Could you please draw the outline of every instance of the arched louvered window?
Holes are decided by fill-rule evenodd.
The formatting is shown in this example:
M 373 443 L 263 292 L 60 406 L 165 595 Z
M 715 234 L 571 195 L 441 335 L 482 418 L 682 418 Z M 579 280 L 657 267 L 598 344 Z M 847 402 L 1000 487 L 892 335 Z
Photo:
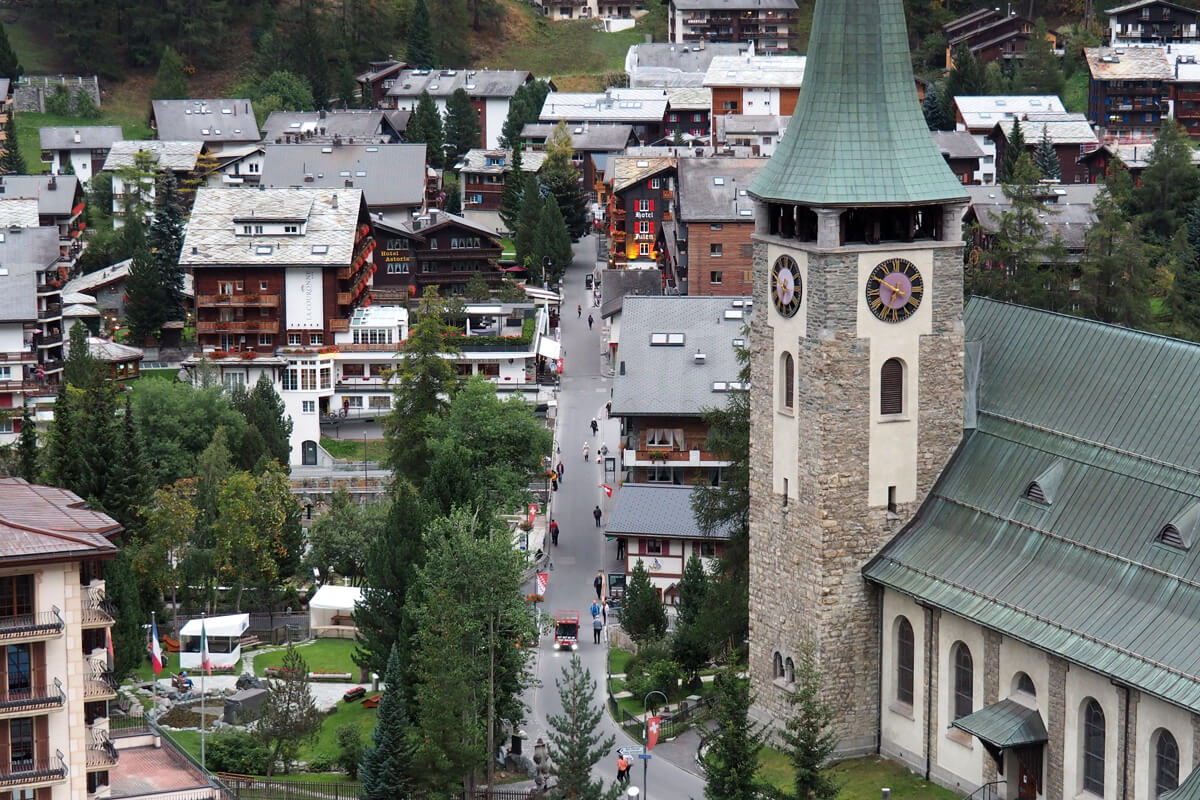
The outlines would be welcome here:
M 973 660 L 968 647 L 963 642 L 957 642 L 953 649 L 953 664 L 954 672 L 953 695 L 954 719 L 958 719 L 973 713 Z
M 914 673 L 915 651 L 914 634 L 912 626 L 905 617 L 900 617 L 898 622 L 896 636 L 896 701 L 912 706 L 914 700 Z
M 773 658 L 773 674 L 776 679 L 784 676 L 783 658 L 779 652 L 775 652 Z
M 794 359 L 791 353 L 786 352 L 781 356 L 780 369 L 780 396 L 783 409 L 789 411 L 794 410 L 795 398 L 795 366 Z
M 1037 481 L 1032 481 L 1028 486 L 1025 492 L 1025 497 L 1034 502 L 1041 504 L 1046 504 L 1048 502 L 1043 489 Z
M 880 378 L 880 415 L 898 415 L 904 413 L 904 365 L 899 359 L 893 358 L 885 361 L 881 369 Z
M 1160 729 L 1155 737 L 1154 798 L 1178 788 L 1179 762 L 1179 751 L 1177 743 L 1172 734 L 1165 729 Z
M 1089 699 L 1084 706 L 1082 754 L 1083 760 L 1083 789 L 1103 798 L 1104 792 L 1105 741 L 1106 737 L 1104 714 L 1099 704 L 1093 699 Z
M 794 664 L 793 659 L 789 657 L 785 660 L 784 671 L 784 675 L 786 682 L 790 684 L 795 682 Z
M 1172 524 L 1167 524 L 1160 532 L 1158 539 L 1161 543 L 1175 548 L 1186 549 L 1186 544 L 1181 533 L 1177 527 Z

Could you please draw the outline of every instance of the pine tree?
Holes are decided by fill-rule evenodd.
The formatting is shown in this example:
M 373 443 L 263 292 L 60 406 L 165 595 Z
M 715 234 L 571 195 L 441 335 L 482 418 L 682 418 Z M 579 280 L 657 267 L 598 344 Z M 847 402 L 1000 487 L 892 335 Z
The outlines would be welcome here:
M 557 201 L 553 195 L 548 195 L 543 201 L 538 223 L 535 230 L 534 265 L 536 269 L 542 271 L 542 280 L 551 285 L 557 283 L 571 263 L 573 256 L 571 239 Z
M 641 560 L 638 559 L 631 573 L 619 614 L 621 626 L 636 643 L 643 645 L 661 639 L 667 630 L 667 619 L 665 610 L 660 599 L 651 582 L 649 573 Z
M 404 689 L 405 685 L 401 654 L 402 645 L 397 643 L 392 646 L 384 676 L 385 691 L 378 707 L 377 723 L 372 735 L 372 744 L 364 753 L 360 770 L 361 788 L 359 800 L 387 800 L 408 796 L 413 780 L 410 770 L 413 764 L 412 722 Z
M 572 162 L 574 155 L 571 136 L 564 122 L 560 122 L 546 142 L 546 158 L 540 172 L 541 182 L 557 200 L 572 241 L 578 241 L 587 231 L 587 198 L 580 180 L 580 174 Z
M 948 109 L 953 109 L 955 97 L 963 96 L 976 96 L 988 94 L 988 84 L 984 68 L 969 48 L 964 44 L 954 49 L 952 56 L 954 65 L 950 71 L 946 83 L 946 100 Z
M 287 414 L 283 400 L 275 390 L 270 378 L 264 373 L 259 378 L 249 396 L 249 403 L 245 414 L 248 425 L 257 430 L 265 445 L 265 456 L 276 461 L 285 471 L 290 461 L 290 436 L 293 429 L 293 422 Z
M 1008 137 L 998 179 L 1001 184 L 1012 182 L 1016 164 L 1019 158 L 1026 153 L 1026 144 L 1022 128 L 1019 119 L 1015 119 Z
M 505 184 L 502 192 L 498 214 L 506 229 L 510 234 L 516 230 L 527 178 L 523 168 L 522 148 L 518 144 L 512 151 L 510 169 L 505 175 Z
M 520 143 L 520 135 L 523 128 L 528 122 L 530 114 L 527 100 L 523 97 L 519 88 L 517 93 L 510 102 L 508 113 L 504 122 L 499 142 L 501 147 L 508 149 L 516 148 Z
M 442 145 L 444 141 L 442 119 L 432 98 L 427 91 L 422 93 L 414 110 L 404 134 L 407 143 L 426 143 L 426 159 L 433 168 L 441 168 L 443 164 L 443 150 Z
M 80 324 L 70 328 L 67 353 L 64 363 L 64 382 L 85 391 L 96 387 L 105 380 L 104 367 L 100 361 L 91 355 L 88 345 L 86 328 Z
M 180 319 L 185 312 L 184 269 L 178 264 L 184 236 L 184 215 L 174 173 L 165 169 L 158 177 L 155 200 L 156 210 L 147 234 L 147 240 L 162 290 L 165 307 L 165 319 Z
M 457 162 L 470 150 L 480 147 L 480 130 L 479 115 L 473 106 L 466 90 L 460 87 L 453 92 L 447 102 L 445 125 L 445 143 L 449 145 L 447 156 L 447 166 Z
M 1136 225 L 1126 217 L 1108 191 L 1104 188 L 1093 201 L 1094 223 L 1085 235 L 1083 255 L 1079 263 L 1079 291 L 1077 301 L 1082 315 L 1106 322 L 1137 328 L 1148 325 L 1150 312 L 1149 300 L 1153 281 L 1153 266 Z
M 4 150 L 0 158 L 0 173 L 7 174 L 26 174 L 26 164 L 20 152 L 15 124 L 15 114 L 9 112 L 7 120 L 4 124 Z
M 714 732 L 702 761 L 706 779 L 705 800 L 757 800 L 764 791 L 757 778 L 759 754 L 763 746 L 763 732 L 748 718 L 752 700 L 748 682 L 739 678 L 731 666 L 716 675 L 710 697 L 710 713 L 715 725 Z
M 272 750 L 266 773 L 269 779 L 276 764 L 282 759 L 286 770 L 301 745 L 315 739 L 325 715 L 316 706 L 309 683 L 307 662 L 290 641 L 283 656 L 279 679 L 269 681 L 267 698 L 263 705 L 257 731 L 260 737 Z
M 1160 130 L 1146 167 L 1141 174 L 1139 183 L 1132 191 L 1134 212 L 1149 242 L 1165 246 L 1185 223 L 1186 215 L 1200 194 L 1200 172 L 1192 162 L 1192 149 L 1188 135 L 1175 120 L 1165 120 Z
M 528 176 L 525 182 L 524 193 L 513 239 L 517 265 L 532 269 L 536 255 L 536 247 L 537 227 L 540 222 L 543 203 L 537 176 Z M 540 258 L 537 258 L 536 269 L 540 271 Z
M 1045 178 L 1058 180 L 1062 178 L 1058 157 L 1049 136 L 1047 125 L 1043 125 L 1042 134 L 1033 156 L 1036 165 Z
M 125 307 L 125 315 L 133 340 L 140 344 L 145 338 L 156 335 L 167 318 L 167 296 L 162 284 L 161 276 L 147 246 L 142 246 L 135 251 L 131 263 L 125 289 L 127 300 Z
M 126 394 L 123 415 L 120 422 L 119 443 L 116 449 L 122 456 L 113 461 L 103 504 L 105 511 L 127 527 L 133 525 L 137 518 L 138 510 L 148 500 L 149 486 L 146 478 L 147 472 L 142 457 L 142 452 L 132 410 L 131 394 Z
M 671 642 L 672 657 L 682 668 L 688 678 L 694 679 L 710 659 L 708 634 L 703 625 L 703 612 L 708 602 L 709 586 L 708 577 L 700 558 L 693 554 L 686 563 L 679 585 L 680 603 L 678 607 L 674 635 Z
M 409 64 L 419 69 L 432 69 L 437 65 L 437 60 L 429 11 L 426 0 L 416 0 L 412 7 L 409 23 L 408 39 L 405 58 Z
M 16 79 L 23 75 L 23 68 L 18 61 L 9 41 L 5 27 L 0 24 L 0 77 L 6 77 L 15 83 Z
M 20 436 L 17 445 L 17 475 L 31 483 L 37 483 L 40 477 L 39 458 L 36 425 L 27 404 L 23 410 Z
M 150 94 L 150 100 L 169 99 L 185 99 L 189 97 L 187 79 L 182 58 L 170 45 L 163 47 L 158 69 Z
M 922 109 L 927 125 L 931 131 L 942 131 L 953 130 L 953 124 L 947 119 L 942 95 L 933 83 L 927 88 L 925 97 L 922 103 Z
M 114 674 L 119 682 L 145 660 L 146 636 L 141 623 L 149 614 L 143 610 L 136 574 L 131 565 L 134 547 L 121 547 L 115 559 L 107 564 L 105 569 L 106 595 L 114 610 L 114 624 L 111 629 L 114 654 Z
M 788 697 L 790 713 L 780 735 L 794 774 L 794 791 L 789 800 L 835 800 L 840 788 L 823 770 L 836 748 L 838 740 L 831 728 L 835 712 L 820 696 L 821 679 L 817 670 L 815 652 L 811 643 L 806 643 L 802 648 L 794 671 L 795 689 Z
M 1065 87 L 1065 79 L 1058 59 L 1049 40 L 1049 31 L 1044 19 L 1039 18 L 1031 35 L 1025 52 L 1014 75 L 1014 87 L 1020 94 L 1061 96 Z
M 578 654 L 572 654 L 571 661 L 563 668 L 561 677 L 555 680 L 563 713 L 549 716 L 547 720 L 550 726 L 549 739 L 553 773 L 557 779 L 556 789 L 559 796 L 576 800 L 614 800 L 621 795 L 622 787 L 616 782 L 606 790 L 601 781 L 592 780 L 590 776 L 595 766 L 613 748 L 615 736 L 604 737 L 597 731 L 604 715 L 603 706 L 595 705 L 596 683 L 589 671 L 584 668 Z

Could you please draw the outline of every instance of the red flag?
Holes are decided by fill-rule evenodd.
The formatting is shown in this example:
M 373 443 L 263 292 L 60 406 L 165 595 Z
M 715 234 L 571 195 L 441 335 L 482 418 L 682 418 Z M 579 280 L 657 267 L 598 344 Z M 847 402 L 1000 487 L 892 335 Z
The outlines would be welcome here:
M 115 652 L 110 628 L 105 628 L 106 638 L 106 644 L 108 667 L 111 670 L 115 667 Z
M 600 486 L 605 492 L 606 496 L 611 498 L 613 493 L 613 488 L 605 484 L 601 484 Z
M 546 594 L 548 586 L 548 573 L 544 572 L 540 572 L 536 574 L 536 594 L 544 596 Z
M 660 716 L 648 717 L 647 724 L 647 751 L 652 750 L 656 744 L 658 739 L 661 720 Z

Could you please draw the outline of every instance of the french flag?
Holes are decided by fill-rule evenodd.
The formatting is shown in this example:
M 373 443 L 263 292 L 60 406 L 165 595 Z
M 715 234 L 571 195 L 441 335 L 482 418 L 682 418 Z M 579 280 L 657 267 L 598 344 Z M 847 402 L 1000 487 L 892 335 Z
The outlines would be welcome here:
M 152 639 L 151 647 L 152 667 L 155 675 L 160 674 L 163 669 L 164 661 L 160 642 L 157 630 L 156 619 L 152 618 L 152 629 L 151 633 Z

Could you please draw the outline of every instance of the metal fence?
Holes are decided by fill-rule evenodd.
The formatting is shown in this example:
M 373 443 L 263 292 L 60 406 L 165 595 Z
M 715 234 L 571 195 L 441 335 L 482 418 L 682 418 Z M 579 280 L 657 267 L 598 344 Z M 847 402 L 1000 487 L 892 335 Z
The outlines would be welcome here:
M 362 787 L 353 783 L 332 783 L 283 780 L 225 773 L 218 773 L 219 780 L 234 800 L 357 800 Z M 470 794 L 470 800 L 529 800 L 532 794 L 530 790 L 501 789 L 490 790 L 482 789 Z M 418 794 L 396 800 L 422 800 Z M 465 792 L 458 800 L 469 800 Z
M 704 698 L 690 703 L 678 702 L 673 710 L 669 704 L 657 712 L 660 719 L 659 739 L 663 741 L 673 739 L 701 720 L 707 702 Z M 632 737 L 640 742 L 645 743 L 645 730 L 644 715 L 633 714 L 619 704 L 609 685 L 607 694 L 610 712 L 619 725 Z
M 249 626 L 242 637 L 257 637 L 264 645 L 281 645 L 291 641 L 296 642 L 308 639 L 311 635 L 309 614 L 305 613 L 294 613 L 280 612 L 275 614 L 250 612 Z M 198 617 L 180 615 L 177 619 L 180 628 L 189 620 Z

